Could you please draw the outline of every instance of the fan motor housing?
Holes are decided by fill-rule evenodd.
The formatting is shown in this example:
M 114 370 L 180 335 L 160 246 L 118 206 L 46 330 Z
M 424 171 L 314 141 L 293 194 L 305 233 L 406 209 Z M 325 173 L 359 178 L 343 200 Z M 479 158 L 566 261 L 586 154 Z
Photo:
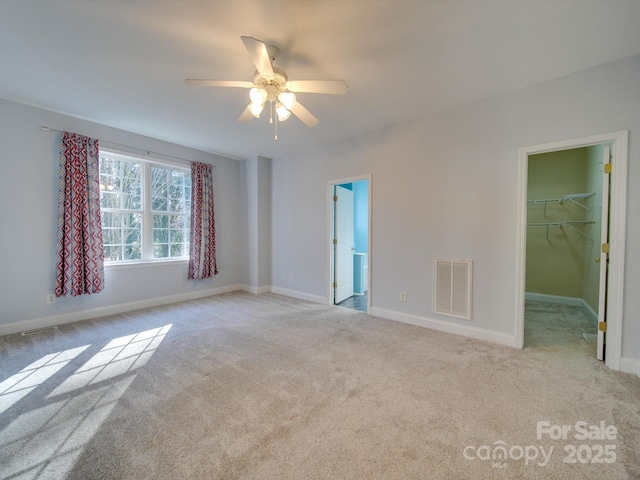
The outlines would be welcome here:
M 270 95 L 274 90 L 275 86 L 275 94 L 283 91 L 286 89 L 286 85 L 288 78 L 285 72 L 279 68 L 273 67 L 274 74 L 271 78 L 267 76 L 256 71 L 254 82 L 256 86 L 265 89 Z

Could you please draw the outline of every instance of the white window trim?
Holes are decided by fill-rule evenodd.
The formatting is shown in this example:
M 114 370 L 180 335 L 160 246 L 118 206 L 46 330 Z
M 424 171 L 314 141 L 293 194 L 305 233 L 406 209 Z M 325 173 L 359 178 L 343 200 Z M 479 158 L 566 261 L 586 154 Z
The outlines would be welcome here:
M 142 252 L 142 258 L 138 260 L 104 261 L 104 266 L 105 270 L 134 268 L 138 267 L 159 266 L 170 264 L 188 264 L 189 260 L 188 251 L 186 256 L 165 258 L 149 258 L 145 256 L 153 253 L 153 212 L 151 212 L 151 195 L 148 191 L 148 187 L 151 183 L 151 166 L 155 165 L 160 167 L 180 169 L 190 173 L 190 165 L 186 165 L 182 163 L 163 160 L 148 155 L 136 154 L 109 148 L 100 148 L 99 155 L 107 155 L 127 161 L 132 161 L 142 165 L 141 205 L 142 205 L 142 231 L 141 233 L 143 245 Z
M 167 266 L 168 264 L 181 265 L 188 265 L 189 260 L 184 258 L 169 258 L 167 259 L 139 260 L 133 261 L 109 262 L 105 261 L 104 266 L 104 270 L 114 270 L 147 267 Z

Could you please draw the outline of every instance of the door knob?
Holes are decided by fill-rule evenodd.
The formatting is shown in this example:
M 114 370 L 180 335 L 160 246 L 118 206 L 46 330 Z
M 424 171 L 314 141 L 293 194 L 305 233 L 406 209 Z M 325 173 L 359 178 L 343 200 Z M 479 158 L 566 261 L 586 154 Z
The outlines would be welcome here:
M 596 263 L 600 263 L 600 257 L 597 257 L 595 260 Z

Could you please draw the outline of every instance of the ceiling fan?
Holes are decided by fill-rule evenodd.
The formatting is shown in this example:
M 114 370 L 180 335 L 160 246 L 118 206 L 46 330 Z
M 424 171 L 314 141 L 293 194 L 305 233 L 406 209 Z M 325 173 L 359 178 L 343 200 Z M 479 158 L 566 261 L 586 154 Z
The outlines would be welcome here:
M 206 87 L 234 87 L 250 89 L 250 102 L 238 119 L 239 122 L 248 122 L 255 118 L 259 118 L 268 100 L 269 104 L 270 123 L 273 123 L 275 110 L 276 132 L 275 140 L 277 140 L 277 122 L 286 120 L 292 113 L 297 117 L 308 127 L 313 127 L 320 123 L 318 119 L 301 104 L 297 101 L 295 93 L 347 94 L 348 87 L 343 80 L 307 80 L 289 81 L 285 72 L 281 69 L 274 67 L 272 62 L 281 53 L 278 48 L 251 37 L 240 36 L 257 70 L 252 82 L 244 81 L 197 79 L 187 79 L 183 81 L 187 86 Z

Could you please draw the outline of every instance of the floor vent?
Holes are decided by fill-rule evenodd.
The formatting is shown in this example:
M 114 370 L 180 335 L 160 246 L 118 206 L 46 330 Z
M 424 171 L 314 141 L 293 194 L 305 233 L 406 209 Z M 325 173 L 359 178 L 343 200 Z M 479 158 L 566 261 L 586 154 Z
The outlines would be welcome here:
M 22 332 L 21 335 L 24 336 L 34 335 L 36 334 L 52 332 L 58 330 L 58 326 L 54 326 L 52 327 L 48 327 L 30 330 Z
M 470 320 L 471 318 L 472 294 L 472 261 L 468 260 L 457 260 L 435 259 L 435 281 L 434 304 L 434 312 L 443 315 Z

